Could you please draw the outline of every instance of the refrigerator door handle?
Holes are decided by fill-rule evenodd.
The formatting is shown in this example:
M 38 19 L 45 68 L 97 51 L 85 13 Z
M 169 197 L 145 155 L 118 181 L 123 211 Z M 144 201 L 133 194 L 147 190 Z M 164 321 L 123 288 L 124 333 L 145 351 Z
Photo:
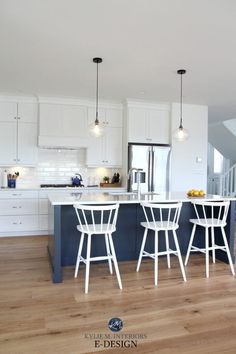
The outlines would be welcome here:
M 154 155 L 155 153 L 153 149 L 152 148 L 151 154 L 151 158 L 152 156 L 151 161 L 151 187 L 150 192 L 153 192 L 154 190 L 154 163 L 155 159 L 154 161 L 155 157 Z
M 151 159 L 151 151 L 149 148 L 148 155 L 148 192 L 151 191 L 152 174 L 151 167 L 152 166 Z

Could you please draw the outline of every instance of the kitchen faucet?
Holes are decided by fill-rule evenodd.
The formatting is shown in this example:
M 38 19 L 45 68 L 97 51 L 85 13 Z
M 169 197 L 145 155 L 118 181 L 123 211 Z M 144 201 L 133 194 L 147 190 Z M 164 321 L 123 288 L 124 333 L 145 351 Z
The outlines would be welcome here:
M 136 168 L 130 168 L 128 174 L 128 179 L 130 179 L 130 185 L 132 185 L 133 181 L 133 172 L 135 171 L 137 174 L 137 191 L 134 192 L 137 192 L 139 200 L 140 199 L 141 189 L 141 173 L 143 170 L 144 169 Z

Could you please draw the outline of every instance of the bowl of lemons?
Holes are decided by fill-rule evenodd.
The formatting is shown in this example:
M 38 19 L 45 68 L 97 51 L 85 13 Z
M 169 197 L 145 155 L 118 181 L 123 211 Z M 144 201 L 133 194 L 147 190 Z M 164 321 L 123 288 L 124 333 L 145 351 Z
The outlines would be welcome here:
M 204 197 L 205 195 L 205 191 L 203 190 L 192 189 L 188 191 L 187 194 L 188 197 Z

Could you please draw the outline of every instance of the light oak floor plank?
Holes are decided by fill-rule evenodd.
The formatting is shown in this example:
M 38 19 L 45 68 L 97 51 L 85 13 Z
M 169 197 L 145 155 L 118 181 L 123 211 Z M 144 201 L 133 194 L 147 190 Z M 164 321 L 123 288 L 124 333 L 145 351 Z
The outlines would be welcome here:
M 119 289 L 115 275 L 110 275 L 107 264 L 91 264 L 89 293 L 84 295 L 84 281 L 85 271 L 82 265 L 78 279 L 73 278 L 74 267 L 64 268 L 64 282 L 60 284 L 52 284 L 46 249 L 47 236 L 31 237 L 0 238 L 0 354 L 43 354 L 132 353 L 189 354 L 236 353 L 236 280 L 231 274 L 228 265 L 219 261 L 215 264 L 210 264 L 210 279 L 205 279 L 205 261 L 203 255 L 191 255 L 186 271 L 188 281 L 183 283 L 177 258 L 171 258 L 172 269 L 168 269 L 165 257 L 159 260 L 159 283 L 157 288 L 153 283 L 153 260 L 146 259 L 142 262 L 140 272 L 135 272 L 136 262 L 132 261 L 119 263 L 124 290 Z M 95 336 L 102 337 L 101 343 L 110 344 L 102 341 L 109 335 L 112 340 L 115 334 L 108 329 L 108 321 L 113 317 L 119 317 L 124 321 L 124 328 L 115 335 L 139 337 L 136 348 L 95 348 Z

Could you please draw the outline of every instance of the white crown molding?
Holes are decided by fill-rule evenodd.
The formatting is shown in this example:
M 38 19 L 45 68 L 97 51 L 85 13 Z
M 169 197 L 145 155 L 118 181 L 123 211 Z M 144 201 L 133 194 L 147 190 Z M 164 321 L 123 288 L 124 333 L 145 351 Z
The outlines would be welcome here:
M 22 95 L 18 95 L 4 94 L 5 93 L 1 94 L 0 92 L 0 102 L 20 102 L 37 103 L 38 101 L 37 97 L 32 95 L 33 96 L 28 95 L 26 96 Z
M 149 109 L 151 108 L 161 110 L 170 111 L 171 105 L 169 102 L 158 102 L 141 100 L 133 99 L 126 99 L 125 103 L 124 103 L 127 108 L 144 108 Z
M 40 104 L 46 103 L 55 104 L 61 104 L 76 105 L 80 105 L 89 107 L 94 108 L 95 106 L 95 99 L 87 98 L 74 98 L 56 97 L 40 96 L 39 95 L 38 100 Z M 123 109 L 123 106 L 121 102 L 104 100 L 99 100 L 99 107 L 102 108 L 110 108 Z

